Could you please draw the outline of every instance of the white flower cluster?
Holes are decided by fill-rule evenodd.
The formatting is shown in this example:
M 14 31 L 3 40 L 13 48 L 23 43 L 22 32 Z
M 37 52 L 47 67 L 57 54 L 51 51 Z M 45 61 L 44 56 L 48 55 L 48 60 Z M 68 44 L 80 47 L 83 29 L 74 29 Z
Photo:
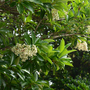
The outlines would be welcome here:
M 88 25 L 87 27 L 87 31 L 90 35 L 90 25 Z
M 29 46 L 31 45 L 26 45 L 24 44 L 22 45 L 18 43 L 17 42 L 16 46 L 15 46 L 11 49 L 13 53 L 14 52 L 17 56 L 21 56 L 19 57 L 23 60 L 21 61 L 25 61 L 29 58 L 27 57 L 31 57 L 36 56 L 37 50 L 36 46 L 35 45 Z
M 3 58 L 3 56 L 4 55 L 0 54 L 0 58 Z
M 79 41 L 81 42 L 77 42 L 77 44 L 75 48 L 79 49 L 77 50 L 88 51 L 87 43 L 85 41 L 83 42 Z
M 54 9 L 52 9 L 52 16 L 53 20 L 59 20 L 59 17 L 58 10 Z

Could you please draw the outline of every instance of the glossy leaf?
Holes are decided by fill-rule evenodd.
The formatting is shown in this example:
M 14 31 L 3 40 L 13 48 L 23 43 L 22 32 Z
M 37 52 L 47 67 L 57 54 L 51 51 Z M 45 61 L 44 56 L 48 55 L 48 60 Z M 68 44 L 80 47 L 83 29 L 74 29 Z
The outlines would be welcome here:
M 28 34 L 29 33 L 25 33 L 24 35 L 25 39 L 25 41 L 29 46 L 31 44 L 31 40 L 32 40 Z
M 65 45 L 66 50 L 71 44 L 72 43 L 69 43 Z
M 30 0 L 30 1 L 35 3 L 38 4 L 42 4 L 40 0 Z
M 37 59 L 40 61 L 44 61 L 43 57 L 38 54 L 37 55 Z
M 34 10 L 32 6 L 29 2 L 25 1 L 22 3 L 23 5 L 24 6 L 33 13 L 34 13 Z
M 53 64 L 52 60 L 46 56 L 44 56 L 45 61 L 46 60 L 51 64 Z
M 22 80 L 24 81 L 24 77 L 18 73 L 17 74 L 21 79 Z
M 69 50 L 65 49 L 62 51 L 63 52 L 58 55 L 59 57 L 60 58 L 66 55 L 67 54 L 68 54 L 77 50 L 73 50 L 67 51 Z
M 6 33 L 11 31 L 5 28 L 1 29 L 0 30 L 1 34 L 2 32 Z
M 26 16 L 26 21 L 24 22 L 28 23 L 26 22 L 31 22 L 32 18 L 32 16 L 30 14 L 27 18 Z
M 29 74 L 31 73 L 28 71 L 29 70 L 24 69 L 21 70 Z
M 17 57 L 14 61 L 14 64 L 17 65 L 19 64 L 20 58 L 21 57 Z
M 51 3 L 52 0 L 40 0 L 41 2 L 46 3 Z
M 21 15 L 24 11 L 24 8 L 22 4 L 21 3 L 17 5 L 17 10 Z
M 11 66 L 13 64 L 15 57 L 14 59 L 14 54 L 12 52 L 11 57 Z
M 63 51 L 65 47 L 65 42 L 63 38 L 60 43 L 60 46 L 56 49 L 60 50 L 61 53 Z
M 34 73 L 35 81 L 39 80 L 38 79 L 38 73 L 36 72 Z
M 47 41 L 48 43 L 52 42 L 56 42 L 52 39 L 44 39 L 44 41 Z

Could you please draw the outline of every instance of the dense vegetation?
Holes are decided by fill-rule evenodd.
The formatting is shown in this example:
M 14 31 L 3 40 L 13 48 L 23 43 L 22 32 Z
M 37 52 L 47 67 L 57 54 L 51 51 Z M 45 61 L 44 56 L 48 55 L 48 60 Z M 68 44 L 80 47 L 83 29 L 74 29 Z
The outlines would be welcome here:
M 0 90 L 90 90 L 90 81 L 89 83 L 90 77 L 90 67 L 89 69 L 90 63 L 89 47 L 90 45 L 90 0 L 0 0 Z

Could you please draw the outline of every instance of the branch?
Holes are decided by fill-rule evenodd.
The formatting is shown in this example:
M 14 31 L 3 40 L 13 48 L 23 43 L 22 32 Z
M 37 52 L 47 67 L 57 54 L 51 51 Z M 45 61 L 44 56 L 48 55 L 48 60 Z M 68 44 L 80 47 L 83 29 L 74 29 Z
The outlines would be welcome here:
M 53 39 L 61 37 L 62 37 L 66 36 L 64 37 L 69 36 L 78 35 L 82 35 L 78 33 L 74 33 L 76 34 L 65 34 L 57 36 L 56 34 L 56 36 L 52 36 L 53 38 Z
M 44 19 L 41 19 L 36 28 L 35 31 L 36 32 L 38 28 L 43 20 Z
M 63 37 L 71 36 L 80 35 L 87 38 L 90 38 L 90 37 L 79 33 L 74 33 L 76 34 L 66 34 L 53 36 L 51 37 L 54 39 L 58 38 Z
M 11 47 L 12 46 L 7 46 L 3 48 L 0 47 L 0 49 L 4 51 L 5 50 L 9 49 L 10 51 Z

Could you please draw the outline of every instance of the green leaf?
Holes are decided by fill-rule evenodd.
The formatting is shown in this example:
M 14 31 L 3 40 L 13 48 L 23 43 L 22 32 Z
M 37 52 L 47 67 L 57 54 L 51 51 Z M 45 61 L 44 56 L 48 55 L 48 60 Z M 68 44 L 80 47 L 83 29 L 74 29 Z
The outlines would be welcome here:
M 12 74 L 11 75 L 10 73 L 11 77 L 16 78 L 16 76 Z
M 27 34 L 29 33 L 24 33 L 25 40 L 28 45 L 32 44 L 31 43 L 31 39 L 29 35 Z
M 14 62 L 15 65 L 18 65 L 19 63 L 20 57 L 17 57 Z
M 59 47 L 57 48 L 60 52 L 60 53 L 64 50 L 65 46 L 65 42 L 64 39 L 62 39 Z
M 10 73 L 8 69 L 4 68 L 3 69 L 1 65 L 0 68 L 0 73 L 4 73 L 5 72 Z
M 32 16 L 30 14 L 26 19 L 26 23 L 29 22 L 31 22 L 32 18 Z
M 2 78 L 2 82 L 4 89 L 6 87 L 6 83 Z
M 18 73 L 17 74 L 21 79 L 22 80 L 24 81 L 24 77 L 22 76 Z
M 51 11 L 48 11 L 47 14 L 49 20 L 52 21 L 52 15 Z
M 67 51 L 67 49 L 65 49 L 58 55 L 59 57 L 60 58 L 66 55 L 67 54 L 71 53 L 72 52 L 77 51 L 75 50 L 71 50 Z
M 24 69 L 21 70 L 29 74 L 31 73 L 28 71 L 29 70 Z
M 53 65 L 53 74 L 54 76 L 56 71 L 55 68 L 56 68 L 54 63 Z
M 45 75 L 48 75 L 49 71 L 47 70 L 46 69 Z
M 36 71 L 34 74 L 35 81 L 39 80 L 38 79 L 38 73 Z
M 48 47 L 48 57 L 50 57 L 54 55 L 56 51 L 54 51 L 52 46 L 50 44 Z
M 29 2 L 25 1 L 22 3 L 23 5 L 24 6 L 33 13 L 34 13 L 34 10 L 32 6 Z
M 8 63 L 7 62 L 2 60 L 0 60 L 0 65 L 4 65 Z
M 64 60 L 64 64 L 69 66 L 73 67 L 72 63 L 65 61 Z
M 43 40 L 49 42 L 47 43 L 54 42 L 56 41 L 52 39 L 45 39 Z
M 43 57 L 41 55 L 37 54 L 37 59 L 40 61 L 44 61 Z
M 4 32 L 5 33 L 9 32 L 11 31 L 5 28 L 2 29 L 0 29 L 0 33 Z
M 58 71 L 60 69 L 58 64 L 55 63 L 57 70 Z
M 24 11 L 24 8 L 22 4 L 20 2 L 17 6 L 17 10 L 21 15 Z
M 68 54 L 77 50 L 70 50 L 66 52 L 68 53 Z
M 46 45 L 43 45 L 41 46 L 42 50 L 45 50 L 43 51 L 48 52 L 49 49 L 48 48 Z
M 14 54 L 12 52 L 11 57 L 11 66 L 13 64 L 14 58 Z
M 54 0 L 54 2 L 59 3 L 60 2 L 64 2 L 73 1 L 75 0 Z
M 69 66 L 73 66 L 72 63 L 72 62 L 71 58 L 64 58 L 60 59 L 62 60 L 64 64 Z
M 38 44 L 40 40 L 40 38 L 38 36 L 35 41 L 35 44 Z
M 52 60 L 46 56 L 44 56 L 42 57 L 46 60 L 51 64 L 53 64 Z
M 72 43 L 69 43 L 65 45 L 66 50 L 71 44 Z
M 0 28 L 4 27 L 6 24 L 5 22 L 0 22 Z
M 51 3 L 53 1 L 51 0 L 39 0 L 43 3 Z
M 35 3 L 38 4 L 42 4 L 40 0 L 30 0 L 30 1 Z
M 45 14 L 45 10 L 43 9 L 41 9 L 40 16 L 42 20 Z

